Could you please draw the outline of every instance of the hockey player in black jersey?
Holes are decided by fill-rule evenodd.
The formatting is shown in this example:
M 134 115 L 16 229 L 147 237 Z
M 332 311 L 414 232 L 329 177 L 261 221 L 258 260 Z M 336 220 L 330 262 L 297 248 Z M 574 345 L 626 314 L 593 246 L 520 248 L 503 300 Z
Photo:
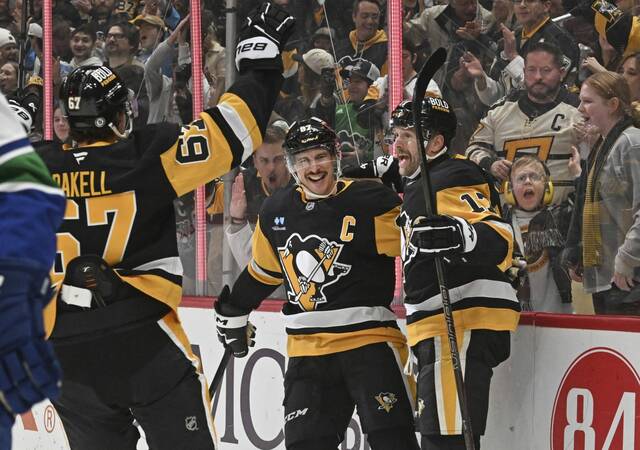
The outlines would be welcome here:
M 422 434 L 422 450 L 465 450 L 463 434 L 441 297 L 433 257 L 439 255 L 445 258 L 445 276 L 450 295 L 472 428 L 477 450 L 486 424 L 490 384 L 493 368 L 509 357 L 510 349 L 510 332 L 517 327 L 519 312 L 518 300 L 505 274 L 512 261 L 513 237 L 511 227 L 500 218 L 498 195 L 482 169 L 469 160 L 447 155 L 447 146 L 455 132 L 456 120 L 446 101 L 440 98 L 426 97 L 422 105 L 420 118 L 425 135 L 430 135 L 426 151 L 436 215 L 427 217 L 420 177 L 420 159 L 413 119 L 411 102 L 402 102 L 391 115 L 400 174 L 406 178 L 402 211 L 398 221 L 402 229 L 403 245 L 402 250 L 408 341 L 418 359 L 417 428 Z
M 143 428 L 150 449 L 214 449 L 214 434 L 207 387 L 198 358 L 193 353 L 176 311 L 181 299 L 182 266 L 178 257 L 173 200 L 237 166 L 259 146 L 282 79 L 280 51 L 292 30 L 295 19 L 279 8 L 267 3 L 248 18 L 240 33 L 235 57 L 240 76 L 216 107 L 204 111 L 198 120 L 185 126 L 166 124 L 148 125 L 131 133 L 127 86 L 107 66 L 85 66 L 72 72 L 63 84 L 60 95 L 74 145 L 66 146 L 50 142 L 39 147 L 39 152 L 67 198 L 65 219 L 58 233 L 58 253 L 52 276 L 59 293 L 45 320 L 64 372 L 62 394 L 55 403 L 72 449 L 135 449 L 139 436 L 134 420 Z
M 400 207 L 400 199 L 394 192 L 379 183 L 370 181 L 347 181 L 340 179 L 340 157 L 335 133 L 318 118 L 293 124 L 285 141 L 285 152 L 289 169 L 297 184 L 280 190 L 265 200 L 254 232 L 252 260 L 236 282 L 231 292 L 225 287 L 216 306 L 216 321 L 220 340 L 239 357 L 245 356 L 253 338 L 247 316 L 278 286 L 283 283 L 288 300 L 283 307 L 288 337 L 287 353 L 290 359 L 285 377 L 285 443 L 288 450 L 335 450 L 343 439 L 355 406 L 372 450 L 409 450 L 418 448 L 413 425 L 412 403 L 414 395 L 411 381 L 402 373 L 408 354 L 405 337 L 399 329 L 390 306 L 393 296 L 395 279 L 394 258 L 400 253 L 400 232 L 395 223 Z
M 418 360 L 417 427 L 422 436 L 422 450 L 465 450 L 465 445 L 441 297 L 434 262 L 434 255 L 444 256 L 446 284 L 449 289 L 473 432 L 476 440 L 475 448 L 479 450 L 480 436 L 484 433 L 488 409 L 489 389 L 493 368 L 509 357 L 510 349 L 509 331 L 516 329 L 519 313 L 518 299 L 505 274 L 512 262 L 513 238 L 511 228 L 500 216 L 498 195 L 490 178 L 474 163 L 462 157 L 448 155 L 447 145 L 455 133 L 456 119 L 445 99 L 426 97 L 421 108 L 422 128 L 431 136 L 426 151 L 437 215 L 427 218 L 421 182 L 420 159 L 410 101 L 404 101 L 393 112 L 391 122 L 398 157 L 384 156 L 365 163 L 348 174 L 355 178 L 380 177 L 385 184 L 398 185 L 403 178 L 404 202 L 398 222 L 402 230 L 402 250 L 408 341 Z

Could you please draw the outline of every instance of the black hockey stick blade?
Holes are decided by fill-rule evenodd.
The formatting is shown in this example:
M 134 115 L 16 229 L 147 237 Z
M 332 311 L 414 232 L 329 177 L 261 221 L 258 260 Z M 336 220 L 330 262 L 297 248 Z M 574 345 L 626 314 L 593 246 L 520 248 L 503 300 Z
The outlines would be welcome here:
M 438 70 L 446 63 L 447 53 L 444 48 L 440 47 L 428 59 L 423 66 L 416 81 L 413 97 L 414 118 L 415 118 L 416 106 L 421 104 L 425 96 L 428 85 L 430 81 Z M 418 107 L 417 112 L 421 109 Z
M 209 395 L 212 400 L 220 384 L 230 359 L 233 355 L 230 347 L 226 347 L 224 353 L 220 363 L 209 387 Z

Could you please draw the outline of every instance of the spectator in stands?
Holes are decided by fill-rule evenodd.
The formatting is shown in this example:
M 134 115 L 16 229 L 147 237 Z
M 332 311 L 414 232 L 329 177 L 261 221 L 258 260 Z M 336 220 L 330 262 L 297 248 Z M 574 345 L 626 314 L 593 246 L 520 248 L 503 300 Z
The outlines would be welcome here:
M 8 28 L 12 24 L 13 20 L 11 13 L 10 4 L 9 0 L 0 0 L 0 27 L 4 28 Z
M 96 33 L 91 24 L 83 24 L 71 32 L 70 47 L 73 57 L 69 63 L 72 69 L 72 70 L 82 66 L 95 65 L 102 65 L 103 63 L 101 59 L 93 54 L 96 42 Z
M 57 104 L 54 111 L 53 125 L 55 138 L 59 141 L 63 143 L 67 143 L 69 136 L 69 125 L 61 106 Z
M 488 36 L 492 41 L 497 42 L 503 38 L 502 29 L 502 25 L 506 26 L 508 29 L 512 30 L 516 28 L 517 22 L 514 12 L 514 1 L 510 0 L 494 0 L 492 7 L 491 12 L 494 17 L 495 21 L 487 33 Z
M 640 101 L 640 53 L 634 53 L 627 56 L 623 61 L 621 67 L 621 73 L 629 85 L 630 91 L 630 98 L 631 102 Z
M 551 21 L 549 13 L 552 3 L 548 0 L 521 0 L 515 3 L 514 10 L 519 26 L 516 30 L 512 31 L 505 26 L 502 27 L 504 43 L 498 57 L 494 60 L 490 72 L 490 77 L 484 75 L 476 77 L 475 88 L 481 101 L 486 105 L 491 105 L 513 90 L 522 89 L 524 76 L 523 70 L 524 64 L 523 56 L 531 45 L 542 41 L 553 44 L 559 48 L 563 56 L 564 76 L 574 75 L 580 61 L 580 52 L 576 42 L 565 30 Z
M 466 152 L 467 156 L 496 178 L 500 182 L 504 182 L 508 177 L 512 162 L 516 157 L 525 154 L 536 155 L 547 164 L 551 174 L 551 179 L 555 186 L 553 204 L 561 204 L 574 189 L 573 177 L 568 173 L 567 162 L 572 155 L 571 147 L 573 139 L 572 123 L 580 121 L 580 114 L 577 109 L 577 99 L 561 86 L 566 71 L 563 65 L 563 55 L 558 48 L 545 42 L 539 42 L 530 46 L 525 57 L 525 82 L 526 90 L 514 92 L 503 101 L 495 105 L 481 121 L 478 128 L 472 137 Z
M 416 47 L 429 46 L 431 51 L 443 46 L 451 56 L 453 46 L 464 47 L 468 45 L 472 45 L 474 40 L 479 39 L 482 45 L 486 47 L 491 43 L 484 35 L 493 25 L 494 19 L 490 12 L 478 4 L 476 0 L 452 0 L 447 4 L 437 5 L 427 8 L 416 18 L 404 23 L 404 29 Z M 441 74 L 435 79 L 442 88 L 443 79 Z M 459 55 L 454 57 L 454 69 L 456 68 Z
M 268 125 L 262 144 L 253 155 L 253 167 L 241 171 L 236 177 L 233 184 L 229 213 L 232 223 L 225 228 L 225 234 L 236 262 L 240 268 L 245 268 L 251 258 L 251 239 L 262 203 L 277 190 L 291 184 L 291 177 L 286 165 L 284 151 L 282 146 L 289 126 L 284 121 L 280 120 Z
M 13 61 L 8 61 L 0 66 L 0 91 L 7 97 L 13 97 L 17 96 L 18 84 L 18 78 L 19 70 L 18 63 Z
M 323 72 L 329 74 L 335 86 L 334 67 L 335 62 L 332 55 L 324 50 L 320 49 L 311 49 L 302 55 L 294 54 L 294 59 L 299 62 L 297 77 L 300 88 L 300 96 L 295 97 L 291 96 L 279 99 L 276 104 L 275 111 L 290 123 L 295 121 L 302 120 L 310 116 L 312 110 L 315 111 L 322 96 L 321 91 L 323 84 Z M 328 110 L 331 110 L 331 105 L 327 105 Z
M 180 22 L 176 28 L 166 40 L 157 45 L 148 59 L 145 64 L 145 83 L 149 101 L 149 108 L 148 123 L 156 123 L 166 121 L 176 122 L 177 120 L 170 111 L 171 99 L 173 84 L 173 79 L 163 74 L 162 67 L 168 59 L 172 59 L 174 52 L 174 46 L 179 37 L 188 27 L 188 17 Z
M 332 41 L 335 46 L 336 42 L 336 36 L 335 32 L 332 28 L 326 27 L 321 27 L 316 30 L 311 38 L 310 43 L 310 49 L 319 48 L 324 50 L 332 54 Z
M 568 236 L 566 258 L 572 278 L 576 281 L 582 281 L 585 291 L 593 295 L 594 310 L 598 314 L 640 315 L 640 215 L 638 210 L 640 202 L 640 115 L 636 105 L 631 104 L 628 84 L 621 75 L 610 72 L 603 72 L 592 75 L 581 86 L 579 110 L 586 122 L 597 128 L 600 138 L 589 156 L 586 169 L 581 173 L 575 211 Z
M 404 85 L 403 96 L 403 100 L 411 100 L 414 92 L 417 75 L 415 64 L 418 56 L 416 48 L 407 36 L 403 36 L 402 45 L 402 72 Z M 377 80 L 374 84 L 378 91 L 383 103 L 387 104 L 388 84 L 388 74 Z M 434 80 L 430 80 L 427 90 L 434 96 L 441 96 L 440 90 L 437 84 Z
M 581 77 L 580 82 L 584 81 L 587 77 L 594 73 L 610 70 L 616 72 L 621 64 L 622 56 L 606 39 L 606 37 L 602 35 L 598 35 L 598 45 L 596 45 L 596 53 L 599 52 L 599 55 L 595 56 L 588 56 L 584 58 L 581 68 L 585 69 L 581 73 Z M 586 70 L 586 75 L 583 75 L 585 71 Z
M 131 22 L 139 28 L 140 44 L 140 51 L 138 54 L 138 58 L 142 63 L 146 62 L 154 50 L 163 39 L 163 35 L 166 27 L 164 21 L 159 17 L 155 15 L 139 15 Z
M 385 31 L 379 28 L 381 17 L 381 8 L 379 0 L 355 0 L 352 17 L 356 28 L 349 33 L 347 41 L 344 41 L 337 50 L 337 58 L 340 59 L 345 56 L 350 56 L 354 59 L 366 59 L 375 65 L 383 76 L 387 73 L 387 55 L 388 39 Z
M 561 264 L 561 253 L 564 248 L 571 215 L 573 202 L 566 201 L 559 205 L 550 205 L 553 194 L 553 188 L 548 169 L 544 163 L 534 156 L 527 155 L 515 159 L 510 174 L 509 181 L 505 186 L 503 216 L 513 227 L 515 240 L 526 262 L 526 268 L 517 295 L 524 311 L 572 313 L 571 281 L 566 270 Z M 573 176 L 579 175 L 580 167 L 580 157 L 575 149 L 568 167 Z
M 350 69 L 342 70 L 340 74 L 347 84 L 348 101 L 335 106 L 332 123 L 341 145 L 342 157 L 341 164 L 345 167 L 352 165 L 358 165 L 362 162 L 370 160 L 380 155 L 380 146 L 382 127 L 380 110 L 376 107 L 378 100 L 368 96 L 370 86 L 381 76 L 377 67 L 371 62 L 360 58 Z
M 115 6 L 116 0 L 91 0 L 92 5 L 91 12 L 91 20 L 90 22 L 94 27 L 98 33 L 102 33 L 106 36 L 110 26 L 112 16 Z
M 144 66 L 135 57 L 139 43 L 139 33 L 137 27 L 127 22 L 120 22 L 110 26 L 106 38 L 106 49 L 107 65 L 114 69 L 127 65 L 133 65 Z
M 9 30 L 0 27 L 0 66 L 5 64 L 6 62 L 11 61 L 18 62 L 19 53 L 17 44 L 16 40 Z
M 67 21 L 60 19 L 53 22 L 52 34 L 53 40 L 53 57 L 58 58 L 62 61 L 70 61 L 73 57 L 70 47 L 71 35 L 70 25 Z

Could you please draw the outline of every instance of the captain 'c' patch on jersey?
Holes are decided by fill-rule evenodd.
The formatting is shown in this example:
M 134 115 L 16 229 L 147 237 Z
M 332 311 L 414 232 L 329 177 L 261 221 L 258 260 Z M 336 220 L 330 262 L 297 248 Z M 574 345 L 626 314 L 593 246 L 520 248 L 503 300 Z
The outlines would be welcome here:
M 278 254 L 289 285 L 288 297 L 289 302 L 299 305 L 303 311 L 314 311 L 319 304 L 328 302 L 323 291 L 325 287 L 334 283 L 343 276 L 349 273 L 351 266 L 339 262 L 339 258 L 344 245 L 321 238 L 315 235 L 311 235 L 303 238 L 297 233 L 293 233 L 282 247 L 278 247 Z

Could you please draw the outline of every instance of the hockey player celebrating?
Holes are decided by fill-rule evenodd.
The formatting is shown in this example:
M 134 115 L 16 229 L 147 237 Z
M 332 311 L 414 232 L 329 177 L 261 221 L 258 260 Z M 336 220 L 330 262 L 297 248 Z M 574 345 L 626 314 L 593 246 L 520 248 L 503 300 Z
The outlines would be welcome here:
M 284 143 L 287 165 L 297 184 L 280 190 L 267 198 L 260 212 L 253 238 L 253 258 L 237 280 L 231 292 L 225 287 L 216 305 L 216 321 L 220 340 L 238 357 L 246 356 L 254 336 L 247 316 L 279 285 L 284 284 L 288 301 L 283 307 L 286 323 L 289 362 L 285 377 L 285 443 L 288 450 L 325 450 L 337 447 L 343 439 L 355 405 L 372 450 L 418 449 L 413 424 L 412 403 L 413 393 L 402 366 L 407 359 L 406 341 L 389 306 L 393 298 L 395 277 L 394 258 L 400 252 L 400 234 L 395 222 L 401 202 L 395 193 L 377 182 L 365 181 L 347 181 L 340 179 L 340 156 L 335 132 L 318 118 L 293 124 Z
M 27 138 L 23 127 L 18 121 L 4 96 L 0 94 L 0 120 L 3 125 L 0 130 L 0 215 L 2 222 L 0 229 L 0 330 L 0 450 L 9 450 L 11 446 L 11 429 L 15 414 L 26 412 L 36 403 L 48 397 L 53 398 L 59 394 L 60 371 L 50 344 L 44 341 L 42 311 L 49 299 L 49 271 L 55 255 L 55 233 L 62 220 L 65 202 L 63 192 L 56 187 L 41 159 L 36 155 Z
M 176 312 L 181 298 L 182 269 L 177 249 L 173 200 L 237 166 L 259 146 L 282 79 L 280 51 L 292 31 L 295 19 L 279 8 L 265 2 L 247 21 L 240 32 L 235 61 L 240 74 L 237 81 L 221 99 L 219 105 L 202 113 L 197 121 L 181 128 L 172 124 L 149 125 L 132 132 L 127 87 L 109 67 L 87 66 L 72 71 L 61 88 L 61 101 L 70 125 L 71 147 L 47 142 L 39 151 L 67 197 L 66 217 L 58 234 L 58 259 L 53 270 L 60 293 L 47 317 L 49 325 L 54 325 L 51 337 L 64 372 L 62 394 L 54 404 L 61 418 L 72 449 L 135 449 L 139 436 L 134 420 L 144 429 L 150 449 L 214 449 L 214 436 L 206 385 L 198 358 L 193 354 Z
M 403 245 L 402 249 L 408 340 L 418 360 L 417 427 L 422 436 L 422 450 L 465 450 L 451 356 L 434 259 L 436 255 L 445 257 L 445 276 L 450 295 L 469 411 L 476 448 L 485 429 L 488 409 L 489 389 L 493 368 L 508 358 L 510 351 L 510 332 L 518 326 L 519 302 L 505 274 L 512 261 L 513 237 L 511 229 L 500 217 L 497 193 L 483 171 L 472 161 L 447 155 L 447 146 L 455 133 L 456 119 L 447 102 L 439 98 L 425 97 L 421 108 L 420 119 L 425 135 L 430 134 L 425 148 L 431 180 L 436 215 L 426 217 L 426 209 L 421 180 L 419 147 L 416 138 L 411 102 L 402 102 L 391 115 L 400 174 L 406 178 L 402 211 L 398 221 L 402 229 Z

